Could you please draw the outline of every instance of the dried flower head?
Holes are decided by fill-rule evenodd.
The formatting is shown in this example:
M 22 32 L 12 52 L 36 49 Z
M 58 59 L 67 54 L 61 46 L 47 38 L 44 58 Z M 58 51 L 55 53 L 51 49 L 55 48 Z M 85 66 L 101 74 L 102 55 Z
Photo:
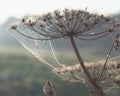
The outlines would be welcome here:
M 48 96 L 58 96 L 58 95 L 54 86 L 53 82 L 51 81 L 49 81 L 44 85 L 43 90 L 44 94 Z
M 94 80 L 100 84 L 104 83 L 108 83 L 112 82 L 111 83 L 119 80 L 120 82 L 120 73 L 119 75 L 120 71 L 120 64 L 116 62 L 108 62 L 108 64 L 105 69 L 106 70 L 104 74 L 103 74 L 101 79 L 98 78 L 99 74 L 100 74 L 100 70 L 101 70 L 104 64 L 104 61 L 100 61 L 96 63 L 94 62 L 85 63 L 86 68 L 88 69 L 90 73 Z M 77 64 L 73 66 L 66 66 L 62 68 L 58 68 L 52 71 L 54 72 L 64 79 L 65 80 L 67 80 L 73 82 L 89 83 L 88 79 L 87 79 L 83 70 L 80 65 L 81 64 Z
M 40 16 L 34 16 L 27 19 L 22 19 L 22 23 L 24 23 L 30 30 L 39 33 L 37 34 L 43 36 L 43 38 L 41 39 L 40 37 L 39 39 L 37 38 L 39 40 L 48 40 L 48 37 L 51 41 L 52 39 L 63 38 L 67 38 L 71 36 L 71 35 L 76 38 L 84 40 L 92 40 L 97 39 L 103 37 L 107 35 L 111 32 L 115 31 L 118 26 L 118 24 L 116 25 L 112 22 L 113 20 L 111 18 L 105 17 L 102 15 L 94 14 L 90 13 L 85 10 L 74 10 L 64 9 L 63 11 L 55 10 L 54 12 L 50 12 L 44 15 Z M 93 29 L 93 31 L 98 29 L 101 28 L 102 28 L 102 31 L 98 32 L 91 32 Z M 13 26 L 12 24 L 11 29 L 17 29 L 18 26 Z M 107 27 L 103 27 L 103 25 L 110 25 Z M 20 30 L 16 30 L 19 31 L 20 33 Z M 26 36 L 25 34 L 24 36 Z M 28 35 L 27 37 L 29 37 Z
M 33 16 L 35 17 L 31 17 L 25 20 L 23 17 L 22 21 L 25 25 L 32 26 L 36 23 L 39 18 L 38 16 Z
M 12 23 L 9 29 L 13 29 L 16 30 L 19 25 L 19 22 L 15 22 L 13 23 Z
M 117 32 L 115 39 L 114 48 L 117 50 L 119 48 L 120 38 L 119 34 Z

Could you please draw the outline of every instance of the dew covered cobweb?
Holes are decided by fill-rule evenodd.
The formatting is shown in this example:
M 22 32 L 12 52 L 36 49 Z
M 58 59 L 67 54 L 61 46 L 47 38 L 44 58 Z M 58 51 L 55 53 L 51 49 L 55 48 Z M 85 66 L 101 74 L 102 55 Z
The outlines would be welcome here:
M 54 69 L 62 67 L 66 65 L 70 65 L 77 63 L 76 60 L 76 59 L 72 52 L 69 51 L 71 50 L 67 50 L 68 46 L 69 48 L 70 46 L 67 40 L 65 39 L 52 40 L 51 41 L 49 40 L 37 40 L 28 38 L 22 35 L 15 31 L 12 31 L 11 33 L 25 48 L 29 51 L 44 64 L 48 65 L 50 67 L 54 70 Z M 28 28 L 25 26 L 21 24 L 19 27 L 19 30 L 23 33 L 34 38 L 45 38 L 32 31 Z M 64 59 L 69 59 L 71 58 L 75 61 L 70 60 L 72 61 L 71 64 L 70 63 L 70 61 Z M 63 42 L 63 45 L 65 46 L 62 46 L 61 42 Z M 66 50 L 65 48 L 66 46 Z
M 28 50 L 36 57 L 42 62 L 45 64 L 46 64 L 53 68 L 55 67 L 59 67 L 57 66 L 59 65 L 55 64 L 55 60 L 51 60 L 52 58 L 51 59 L 52 54 L 50 50 L 51 50 L 50 46 L 49 41 L 41 41 L 27 38 L 23 36 L 16 32 L 14 33 L 16 34 L 13 34 L 22 45 Z M 31 33 L 33 32 L 28 32 L 32 34 L 28 35 L 30 36 L 34 37 L 32 36 L 36 37 L 36 35 L 34 34 Z M 23 32 L 27 32 L 29 30 L 27 29 Z

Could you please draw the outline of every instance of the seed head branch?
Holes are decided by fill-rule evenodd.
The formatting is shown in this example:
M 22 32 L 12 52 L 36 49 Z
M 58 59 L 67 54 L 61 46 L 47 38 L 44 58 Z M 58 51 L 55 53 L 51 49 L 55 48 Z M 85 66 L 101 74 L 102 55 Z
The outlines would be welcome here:
M 109 58 L 114 47 L 117 42 L 117 46 L 115 47 L 119 47 L 119 41 L 118 37 L 119 39 L 119 34 L 117 32 L 114 37 L 114 39 L 111 47 L 108 53 L 104 64 L 101 72 L 98 79 L 99 81 L 101 79 L 102 75 L 106 70 L 105 69 Z

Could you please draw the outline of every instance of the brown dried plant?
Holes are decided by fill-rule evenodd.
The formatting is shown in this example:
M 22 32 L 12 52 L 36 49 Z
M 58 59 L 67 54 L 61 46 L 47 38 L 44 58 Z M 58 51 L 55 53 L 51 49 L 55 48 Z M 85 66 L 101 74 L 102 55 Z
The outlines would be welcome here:
M 59 96 L 52 81 L 49 81 L 44 85 L 43 90 L 44 94 L 48 96 Z
M 101 83 L 106 83 L 104 82 L 111 81 L 116 83 L 120 82 L 119 72 L 120 68 L 120 64 L 119 63 L 111 62 L 110 61 L 108 65 L 108 60 L 110 56 L 113 49 L 118 49 L 119 47 L 119 39 L 120 37 L 118 31 L 120 26 L 119 22 L 109 17 L 105 17 L 104 15 L 93 14 L 88 12 L 85 10 L 74 10 L 64 9 L 63 11 L 55 10 L 54 12 L 50 12 L 41 16 L 34 16 L 27 19 L 22 18 L 21 22 L 12 24 L 10 28 L 16 31 L 20 34 L 27 38 L 34 40 L 52 40 L 60 38 L 69 39 L 73 48 L 74 52 L 79 63 L 73 66 L 64 66 L 61 68 L 55 69 L 54 72 L 63 78 L 73 82 L 78 82 L 86 84 L 88 84 L 92 91 L 96 96 L 105 96 L 105 94 L 102 89 Z M 90 41 L 99 39 L 109 35 L 110 34 L 114 35 L 113 40 L 111 47 L 108 51 L 107 57 L 106 58 L 104 62 L 90 63 L 89 64 L 83 61 L 76 44 L 75 39 Z M 25 26 L 30 29 L 33 33 L 34 34 L 35 33 L 38 35 L 32 36 L 26 35 L 28 34 L 21 31 L 21 26 Z M 94 30 L 95 32 L 92 31 Z

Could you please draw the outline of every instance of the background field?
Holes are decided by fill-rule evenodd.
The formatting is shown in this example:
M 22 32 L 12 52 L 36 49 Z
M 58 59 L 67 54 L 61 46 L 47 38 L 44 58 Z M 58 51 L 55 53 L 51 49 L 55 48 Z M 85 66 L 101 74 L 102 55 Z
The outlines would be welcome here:
M 42 90 L 43 86 L 48 80 L 52 80 L 55 84 L 56 88 L 61 95 L 62 96 L 90 96 L 90 95 L 86 89 L 86 87 L 80 84 L 74 83 L 74 84 L 67 81 L 60 80 L 62 79 L 58 77 L 53 73 L 52 73 L 50 68 L 47 66 L 43 64 L 32 55 L 26 50 L 22 48 L 10 47 L 6 46 L 6 47 L 1 46 L 0 49 L 0 96 L 44 96 Z M 119 96 L 120 93 L 119 90 L 115 89 L 116 90 L 112 91 L 111 96 Z
M 29 53 L 29 52 L 21 48 L 10 47 L 6 46 L 8 47 L 1 47 L 0 50 L 0 96 L 44 96 L 42 90 L 44 84 L 49 80 L 50 80 L 54 81 L 56 88 L 62 96 L 79 96 L 79 91 L 80 93 L 81 94 L 88 95 L 87 89 L 86 91 L 83 86 L 79 84 L 72 84 L 66 81 L 64 81 L 62 80 L 53 73 L 52 74 L 51 69 L 43 64 L 30 54 Z

